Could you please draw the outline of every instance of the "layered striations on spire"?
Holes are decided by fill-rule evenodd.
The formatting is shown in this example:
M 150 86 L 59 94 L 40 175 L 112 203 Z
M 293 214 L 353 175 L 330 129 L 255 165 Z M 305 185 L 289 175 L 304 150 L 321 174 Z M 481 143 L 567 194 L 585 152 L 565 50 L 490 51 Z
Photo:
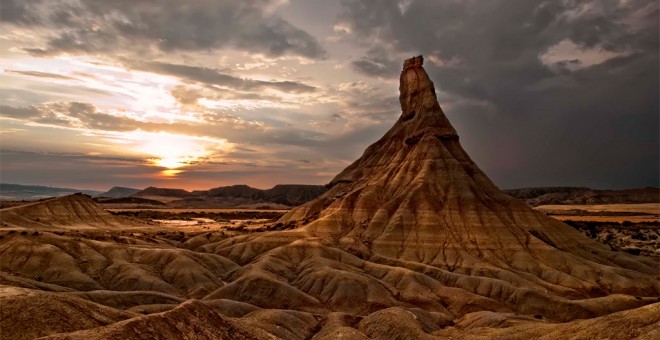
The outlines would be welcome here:
M 238 236 L 204 246 L 205 251 L 226 256 L 238 263 L 250 263 L 231 275 L 231 283 L 208 296 L 214 299 L 233 299 L 265 307 L 304 309 L 316 313 L 323 313 L 323 309 L 364 315 L 392 306 L 416 307 L 454 317 L 476 311 L 514 312 L 529 315 L 538 315 L 560 321 L 592 317 L 649 303 L 658 295 L 657 264 L 653 259 L 613 252 L 604 245 L 591 240 L 565 224 L 536 211 L 500 191 L 470 158 L 460 145 L 458 136 L 438 104 L 433 84 L 424 69 L 422 57 L 415 57 L 404 62 L 400 87 L 401 116 L 384 136 L 366 149 L 361 157 L 335 177 L 328 185 L 329 190 L 314 200 L 291 210 L 279 220 L 277 226 L 286 226 L 289 230 Z M 255 295 L 254 291 L 270 292 L 266 295 Z
M 401 116 L 394 125 L 380 140 L 368 147 L 360 158 L 335 177 L 329 184 L 330 189 L 320 197 L 294 209 L 281 218 L 280 223 L 296 224 L 308 235 L 316 237 L 366 258 L 375 256 L 424 263 L 464 274 L 494 276 L 503 271 L 520 278 L 521 285 L 529 279 L 545 287 L 563 286 L 562 292 L 587 296 L 603 294 L 607 291 L 626 291 L 629 287 L 650 291 L 654 289 L 652 281 L 632 283 L 628 268 L 651 274 L 655 271 L 650 261 L 633 263 L 622 254 L 614 255 L 608 248 L 583 236 L 572 228 L 530 208 L 525 204 L 501 192 L 470 158 L 460 145 L 458 136 L 438 103 L 433 83 L 423 68 L 423 58 L 419 56 L 405 61 L 400 79 Z M 606 284 L 601 280 L 606 276 L 613 280 Z M 540 273 L 545 279 L 530 278 Z

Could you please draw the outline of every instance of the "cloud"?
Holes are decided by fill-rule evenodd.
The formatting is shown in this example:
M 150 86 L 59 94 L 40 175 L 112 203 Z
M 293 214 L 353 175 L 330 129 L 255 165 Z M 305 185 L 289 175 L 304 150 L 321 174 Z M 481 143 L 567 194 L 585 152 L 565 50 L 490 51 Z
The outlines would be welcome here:
M 657 184 L 659 180 L 658 111 L 658 3 L 646 0 L 614 1 L 581 0 L 574 1 L 508 0 L 483 2 L 477 1 L 442 1 L 420 0 L 410 2 L 403 11 L 400 1 L 344 0 L 340 22 L 348 27 L 354 44 L 368 47 L 365 56 L 353 60 L 352 67 L 361 73 L 378 78 L 388 78 L 388 70 L 397 61 L 396 70 L 400 69 L 399 55 L 425 54 L 427 61 L 425 65 L 438 90 L 456 99 L 447 113 L 458 128 L 463 127 L 462 140 L 468 150 L 502 186 L 572 184 L 607 187 Z M 512 157 L 499 157 L 491 150 L 501 150 L 500 154 L 518 152 L 514 162 L 504 161 Z
M 331 116 L 332 121 L 343 118 L 354 119 L 361 119 L 366 118 L 381 123 L 385 123 L 389 124 L 396 120 L 400 111 L 400 105 L 394 88 L 389 90 L 384 90 L 380 87 L 371 85 L 363 81 L 355 82 L 342 83 L 332 86 L 328 92 L 336 102 L 340 109 Z
M 570 40 L 566 39 L 552 46 L 539 57 L 542 63 L 552 68 L 556 66 L 574 71 L 583 68 L 600 64 L 613 58 L 625 56 L 632 54 L 632 52 L 624 50 L 618 51 L 608 51 L 601 48 L 593 47 L 591 48 L 578 46 Z
M 40 152 L 20 151 L 1 149 L 0 154 L 2 164 L 3 182 L 72 187 L 105 190 L 119 183 L 130 184 L 142 188 L 147 176 L 154 178 L 154 169 L 148 166 L 144 159 L 88 155 L 79 153 Z M 73 169 L 85 169 L 79 173 Z
M 352 67 L 359 72 L 371 76 L 383 78 L 393 78 L 398 76 L 398 70 L 401 64 L 401 58 L 397 58 L 391 55 L 391 51 L 389 51 L 384 44 L 376 44 L 367 50 L 366 55 L 356 60 L 352 61 Z
M 41 110 L 35 106 L 29 106 L 19 107 L 4 105 L 0 105 L 0 115 L 10 118 L 21 119 L 29 119 L 37 117 L 42 114 Z
M 53 152 L 37 152 L 13 150 L 0 150 L 0 154 L 4 156 L 13 155 L 17 157 L 29 157 L 34 155 L 51 156 L 64 158 L 69 160 L 74 159 L 93 162 L 98 164 L 104 162 L 117 165 L 146 165 L 146 162 L 140 158 L 120 157 L 110 156 L 94 155 L 79 153 Z
M 117 152 L 124 153 L 143 149 L 148 154 L 153 145 L 145 142 L 172 139 L 158 134 L 169 134 L 202 140 L 222 140 L 231 145 L 230 150 L 222 149 L 217 153 L 206 147 L 204 157 L 199 157 L 198 163 L 186 165 L 184 173 L 178 175 L 180 179 L 209 177 L 209 171 L 223 171 L 216 168 L 223 165 L 234 167 L 234 171 L 257 167 L 262 170 L 252 175 L 267 174 L 270 170 L 271 175 L 261 179 L 251 178 L 258 183 L 274 184 L 285 180 L 289 182 L 323 183 L 358 156 L 361 150 L 354 145 L 365 145 L 374 140 L 386 130 L 396 116 L 396 111 L 392 110 L 379 116 L 371 116 L 377 104 L 362 100 L 364 106 L 358 106 L 352 101 L 347 102 L 341 111 L 329 115 L 330 124 L 321 122 L 319 128 L 307 129 L 281 124 L 276 121 L 267 124 L 262 122 L 246 120 L 229 114 L 213 111 L 204 111 L 202 122 L 188 122 L 162 123 L 136 120 L 121 112 L 105 113 L 90 103 L 70 102 L 52 102 L 22 107 L 0 106 L 0 117 L 10 118 L 14 121 L 29 123 L 22 126 L 29 130 L 37 123 L 42 130 L 50 127 L 71 129 L 70 137 L 77 136 L 69 142 L 85 146 L 85 149 L 113 154 Z M 353 93 L 354 97 L 365 96 L 374 89 L 363 83 L 338 84 L 337 93 Z M 6 147 L 23 147 L 22 136 L 4 140 Z M 331 134 L 323 132 L 337 128 L 332 124 L 338 124 L 339 129 Z M 53 134 L 60 136 L 66 133 L 60 131 Z M 300 176 L 300 181 L 294 181 L 295 176 Z M 243 178 L 250 178 L 247 172 Z
M 53 79 L 66 80 L 74 80 L 75 78 L 70 77 L 58 74 L 51 73 L 45 72 L 31 71 L 11 70 L 7 70 L 4 72 L 10 73 L 28 76 L 34 77 L 45 78 Z
M 52 30 L 43 46 L 26 48 L 30 53 L 41 56 L 63 53 L 96 53 L 135 50 L 146 52 L 152 47 L 162 51 L 205 51 L 228 47 L 272 56 L 295 55 L 313 59 L 323 58 L 327 52 L 314 37 L 279 17 L 271 9 L 280 2 L 268 0 L 232 1 L 224 0 L 196 0 L 183 2 L 175 0 L 139 1 L 119 0 L 115 1 L 95 0 L 68 1 L 64 0 L 54 1 L 36 0 L 32 1 L 14 0 L 4 0 L 2 14 L 3 22 L 23 27 L 41 27 Z
M 290 127 L 283 128 L 264 124 L 258 121 L 250 121 L 225 113 L 214 111 L 207 111 L 202 114 L 203 122 L 187 122 L 163 123 L 137 120 L 128 116 L 100 112 L 93 104 L 76 102 L 50 102 L 38 105 L 19 107 L 0 105 L 0 117 L 15 119 L 30 122 L 78 130 L 87 130 L 98 133 L 107 132 L 125 132 L 142 131 L 154 133 L 163 132 L 167 133 L 227 140 L 232 143 L 254 145 L 279 145 L 312 146 L 317 144 L 325 137 L 322 133 Z
M 112 131 L 131 131 L 147 125 L 142 122 L 136 121 L 132 119 L 98 112 L 94 106 L 86 103 L 70 102 L 53 102 L 39 105 L 17 107 L 4 105 L 0 106 L 0 116 L 10 118 L 63 127 L 78 128 L 83 128 Z
M 188 81 L 198 82 L 210 85 L 215 85 L 239 90 L 248 91 L 262 90 L 268 88 L 288 93 L 305 93 L 314 92 L 316 88 L 306 84 L 290 81 L 266 81 L 241 78 L 219 72 L 217 69 L 210 68 L 158 62 L 150 62 L 146 63 L 132 63 L 126 66 L 130 68 L 155 73 L 175 76 Z

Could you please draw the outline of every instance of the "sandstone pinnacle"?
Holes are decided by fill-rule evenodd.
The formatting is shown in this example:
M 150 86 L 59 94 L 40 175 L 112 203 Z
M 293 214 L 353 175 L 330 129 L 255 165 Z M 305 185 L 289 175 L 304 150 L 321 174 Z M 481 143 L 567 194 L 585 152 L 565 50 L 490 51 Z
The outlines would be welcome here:
M 400 79 L 401 116 L 384 136 L 366 149 L 361 157 L 336 176 L 329 184 L 330 189 L 318 198 L 292 210 L 280 219 L 281 223 L 299 225 L 299 231 L 365 258 L 380 258 L 424 264 L 463 274 L 480 277 L 503 278 L 515 285 L 542 287 L 564 297 L 593 297 L 616 292 L 651 296 L 657 292 L 656 281 L 650 275 L 656 272 L 653 261 L 633 260 L 626 254 L 614 253 L 603 245 L 585 237 L 569 226 L 532 209 L 523 202 L 504 194 L 479 168 L 460 145 L 458 136 L 438 103 L 433 83 L 423 67 L 423 58 L 419 56 L 405 61 Z

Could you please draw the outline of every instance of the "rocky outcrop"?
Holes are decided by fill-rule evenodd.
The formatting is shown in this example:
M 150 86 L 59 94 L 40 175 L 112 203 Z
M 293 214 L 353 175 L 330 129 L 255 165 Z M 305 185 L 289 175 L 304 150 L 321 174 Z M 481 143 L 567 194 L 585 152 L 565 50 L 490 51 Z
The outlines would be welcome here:
M 171 311 L 134 318 L 96 329 L 79 331 L 73 333 L 53 335 L 43 339 L 160 339 L 188 339 L 192 340 L 199 339 L 230 339 L 243 340 L 276 339 L 273 336 L 263 331 L 253 329 L 224 317 L 216 313 L 209 307 L 197 301 L 192 300 L 184 303 Z
M 101 305 L 82 299 L 60 293 L 44 292 L 37 290 L 4 286 L 0 284 L 0 338 L 5 339 L 32 339 L 56 333 L 69 332 L 103 326 L 138 316 L 137 314 Z

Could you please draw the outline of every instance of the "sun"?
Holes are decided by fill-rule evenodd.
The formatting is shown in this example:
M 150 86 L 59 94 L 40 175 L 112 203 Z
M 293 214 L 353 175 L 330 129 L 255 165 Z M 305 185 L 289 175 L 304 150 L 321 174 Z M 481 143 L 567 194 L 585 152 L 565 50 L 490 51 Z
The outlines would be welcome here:
M 203 147 L 194 141 L 183 138 L 178 138 L 171 135 L 167 136 L 160 136 L 146 141 L 140 146 L 138 150 L 154 157 L 149 160 L 155 165 L 169 169 L 177 169 L 191 164 L 207 154 Z
M 215 153 L 228 151 L 232 148 L 232 144 L 223 139 L 218 139 L 203 137 L 182 135 L 164 132 L 152 133 L 154 132 L 134 131 L 123 136 L 125 140 L 129 141 L 130 147 L 136 152 L 145 156 L 148 162 L 153 166 L 161 168 L 165 168 L 160 174 L 169 177 L 174 176 L 182 172 L 182 168 L 190 166 L 201 162 L 207 159 Z

